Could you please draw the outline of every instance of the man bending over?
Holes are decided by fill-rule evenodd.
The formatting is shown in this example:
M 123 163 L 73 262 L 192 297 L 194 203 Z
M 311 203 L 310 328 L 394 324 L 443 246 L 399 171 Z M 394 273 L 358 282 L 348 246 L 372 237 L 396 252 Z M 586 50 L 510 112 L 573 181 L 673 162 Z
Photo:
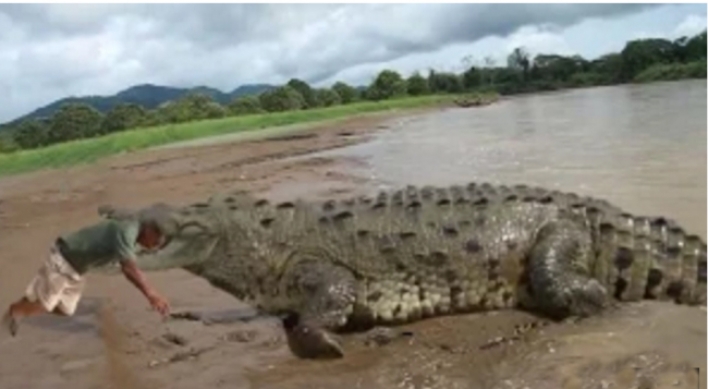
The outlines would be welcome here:
M 148 250 L 159 248 L 165 244 L 165 237 L 157 221 L 148 217 L 142 218 L 135 217 L 118 219 L 106 218 L 93 225 L 59 237 L 51 247 L 37 273 L 27 287 L 24 296 L 16 302 L 10 305 L 3 318 L 3 326 L 9 330 L 12 336 L 16 336 L 20 319 L 33 315 L 49 313 L 61 316 L 73 316 L 84 289 L 85 283 L 84 274 L 90 270 L 118 262 L 124 275 L 146 298 L 151 306 L 164 316 L 169 313 L 168 303 L 148 284 L 145 277 L 136 265 L 137 244 Z

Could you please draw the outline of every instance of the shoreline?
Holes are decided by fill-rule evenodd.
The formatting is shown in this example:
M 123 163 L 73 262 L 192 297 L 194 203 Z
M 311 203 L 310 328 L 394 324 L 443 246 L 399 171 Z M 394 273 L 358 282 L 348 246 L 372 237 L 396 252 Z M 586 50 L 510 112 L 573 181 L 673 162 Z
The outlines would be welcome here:
M 373 133 L 389 128 L 393 120 L 456 107 L 434 106 L 392 111 L 369 113 L 333 120 L 282 127 L 273 127 L 262 130 L 232 134 L 218 135 L 133 151 L 109 155 L 92 163 L 42 169 L 5 176 L 0 175 L 0 199 L 39 189 L 36 185 L 40 184 L 41 191 L 59 192 L 67 181 L 81 181 L 81 176 L 99 171 L 107 175 L 100 180 L 110 182 L 112 174 L 174 163 L 180 160 L 190 160 L 203 159 L 206 164 L 227 162 L 231 168 L 258 163 L 265 160 L 280 159 L 304 155 L 366 142 Z M 279 146 L 272 152 L 241 153 L 241 157 L 232 155 L 217 157 L 222 154 L 231 154 L 242 148 L 247 148 L 251 145 L 267 149 L 271 144 Z M 67 180 L 56 180 L 61 175 Z
M 120 154 L 131 153 L 168 146 L 175 143 L 190 142 L 197 142 L 209 137 L 230 136 L 235 138 L 254 139 L 260 137 L 259 133 L 266 131 L 273 133 L 333 125 L 342 122 L 379 116 L 398 115 L 454 107 L 453 100 L 455 95 L 434 95 L 421 97 L 358 103 L 321 109 L 311 110 L 277 112 L 259 115 L 236 116 L 218 119 L 191 122 L 119 132 L 100 137 L 75 140 L 51 145 L 42 148 L 23 150 L 11 153 L 0 154 L 0 179 L 58 167 L 71 167 L 99 161 Z

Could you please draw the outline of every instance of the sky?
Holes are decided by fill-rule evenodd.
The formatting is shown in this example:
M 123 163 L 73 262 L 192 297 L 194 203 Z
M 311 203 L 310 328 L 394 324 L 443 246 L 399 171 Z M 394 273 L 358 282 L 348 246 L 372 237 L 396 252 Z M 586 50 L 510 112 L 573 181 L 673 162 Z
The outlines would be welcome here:
M 147 83 L 179 87 L 210 86 L 229 92 L 240 85 L 258 83 L 282 84 L 293 78 L 300 78 L 317 87 L 331 86 L 337 80 L 357 85 L 368 84 L 379 71 L 390 68 L 406 75 L 429 69 L 458 72 L 470 64 L 482 64 L 487 57 L 501 65 L 512 48 L 522 46 L 532 55 L 538 53 L 579 54 L 588 59 L 622 49 L 627 40 L 649 37 L 675 38 L 693 35 L 706 28 L 706 4 L 560 4 L 474 4 L 256 4 L 0 4 L 0 89 L 4 92 L 0 109 L 0 124 L 66 96 L 110 95 L 134 85 Z

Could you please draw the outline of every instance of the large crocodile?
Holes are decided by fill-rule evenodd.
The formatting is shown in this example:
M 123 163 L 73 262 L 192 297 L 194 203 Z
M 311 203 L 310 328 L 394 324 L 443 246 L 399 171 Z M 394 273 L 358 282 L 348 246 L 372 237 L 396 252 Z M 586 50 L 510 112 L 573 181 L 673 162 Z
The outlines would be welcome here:
M 299 200 L 274 204 L 245 194 L 218 194 L 203 203 L 180 206 L 157 203 L 136 211 L 102 208 L 105 217 L 133 217 L 138 214 L 158 221 L 172 238 L 162 251 L 140 255 L 140 266 L 146 270 L 179 267 L 207 280 L 214 286 L 270 314 L 281 315 L 291 350 L 301 358 L 340 357 L 344 354 L 333 333 L 344 330 L 396 324 L 438 315 L 517 307 L 532 310 L 553 319 L 593 315 L 618 302 L 645 299 L 671 300 L 677 303 L 694 305 L 706 303 L 706 244 L 699 236 L 686 233 L 677 223 L 663 217 L 636 217 L 603 200 L 521 185 L 511 187 L 471 183 L 465 186 L 406 188 L 373 196 L 317 202 Z

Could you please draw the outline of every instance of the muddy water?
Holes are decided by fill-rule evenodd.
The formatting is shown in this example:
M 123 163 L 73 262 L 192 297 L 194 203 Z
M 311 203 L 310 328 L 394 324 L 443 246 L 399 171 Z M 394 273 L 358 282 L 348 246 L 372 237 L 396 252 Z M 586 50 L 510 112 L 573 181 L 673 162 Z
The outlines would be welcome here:
M 523 183 L 545 186 L 605 198 L 632 212 L 652 215 L 664 214 L 675 219 L 702 236 L 706 237 L 706 82 L 692 80 L 646 85 L 606 87 L 510 98 L 498 104 L 476 109 L 452 109 L 391 122 L 389 131 L 380 132 L 373 141 L 342 149 L 325 152 L 319 155 L 344 155 L 364 158 L 368 164 L 359 172 L 389 185 L 414 184 L 447 184 L 471 181 L 486 181 L 496 183 Z

